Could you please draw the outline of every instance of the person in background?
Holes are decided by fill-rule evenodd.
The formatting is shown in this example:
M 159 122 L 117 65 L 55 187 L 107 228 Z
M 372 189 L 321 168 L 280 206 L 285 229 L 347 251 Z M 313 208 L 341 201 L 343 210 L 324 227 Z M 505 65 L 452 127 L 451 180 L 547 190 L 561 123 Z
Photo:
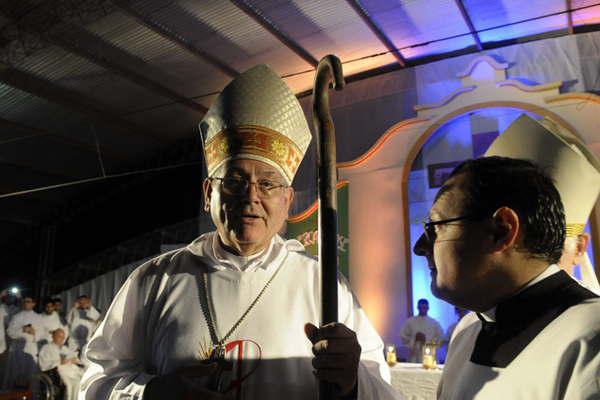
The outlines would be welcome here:
M 486 152 L 485 156 L 498 156 L 530 160 L 548 172 L 554 183 L 563 203 L 566 221 L 566 235 L 561 258 L 558 265 L 588 289 L 600 295 L 600 285 L 594 268 L 586 251 L 591 237 L 583 231 L 600 192 L 600 161 L 580 139 L 548 119 L 537 121 L 525 115 L 521 115 L 499 136 L 494 141 Z M 580 278 L 575 277 L 575 266 L 579 266 Z
M 23 387 L 27 387 L 31 377 L 37 371 L 38 341 L 44 337 L 44 330 L 39 314 L 33 310 L 36 304 L 32 297 L 28 296 L 24 296 L 22 300 L 22 310 L 13 316 L 10 321 L 8 326 L 7 333 L 11 340 L 9 348 L 3 386 L 6 388 Z
M 52 341 L 52 333 L 60 328 L 65 335 L 68 331 L 68 328 L 60 322 L 60 318 L 58 314 L 55 310 L 55 305 L 53 300 L 47 297 L 42 304 L 43 308 L 40 317 L 44 330 L 43 334 L 46 335 L 42 339 L 38 344 L 40 347 Z
M 408 361 L 418 363 L 422 362 L 422 349 L 426 342 L 437 342 L 441 344 L 443 340 L 443 331 L 438 321 L 428 316 L 429 304 L 428 299 L 419 299 L 417 305 L 418 315 L 408 318 L 400 332 L 400 337 L 404 345 L 408 347 L 410 351 Z
M 564 211 L 559 194 L 548 175 L 531 161 L 494 156 L 465 161 L 455 168 L 437 194 L 423 233 L 414 246 L 415 254 L 426 257 L 432 275 L 431 290 L 435 296 L 456 306 L 475 311 L 466 315 L 457 326 L 453 334 L 438 390 L 438 399 L 456 400 L 555 399 L 598 399 L 600 368 L 600 298 L 579 284 L 556 265 L 561 256 L 566 230 Z
M 62 299 L 58 297 L 53 297 L 52 300 L 54 304 L 54 308 L 58 315 L 60 319 L 61 324 L 65 325 L 63 326 L 68 326 L 66 315 L 64 311 L 64 305 Z
M 6 331 L 11 318 L 15 314 L 19 311 L 19 307 L 15 304 L 17 299 L 15 295 L 9 293 L 8 289 L 0 291 L 0 389 L 4 389 L 4 373 L 6 370 L 7 365 L 8 349 L 10 341 L 10 337 L 7 336 Z
M 0 308 L 4 308 L 6 314 L 3 322 L 6 328 L 10 320 L 15 314 L 21 311 L 21 307 L 20 303 L 21 299 L 21 292 L 18 290 L 13 290 L 5 289 L 0 292 Z
M 68 343 L 70 349 L 75 351 L 80 352 L 90 338 L 95 329 L 100 318 L 100 312 L 92 305 L 91 300 L 88 296 L 84 294 L 77 297 L 77 298 L 73 307 L 69 312 L 67 319 L 69 326 L 70 337 Z
M 0 304 L 0 357 L 2 357 L 2 355 L 6 350 L 7 348 L 5 331 L 6 329 L 5 321 L 9 320 L 8 319 L 8 314 L 9 316 L 8 310 L 5 304 L 1 303 Z M 0 364 L 1 367 L 3 365 L 1 364 Z
M 50 342 L 41 347 L 38 361 L 40 370 L 47 373 L 58 387 L 62 383 L 65 387 L 64 400 L 76 400 L 83 371 L 76 353 L 64 345 L 65 339 L 65 331 L 61 328 L 57 328 L 52 334 L 52 338 Z

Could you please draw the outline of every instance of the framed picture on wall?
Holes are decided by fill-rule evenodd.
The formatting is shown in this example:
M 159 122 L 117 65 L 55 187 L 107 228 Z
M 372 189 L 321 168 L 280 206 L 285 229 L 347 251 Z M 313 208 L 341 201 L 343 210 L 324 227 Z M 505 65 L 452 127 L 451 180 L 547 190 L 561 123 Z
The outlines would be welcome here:
M 462 160 L 460 161 L 455 161 L 442 163 L 432 164 L 428 165 L 428 176 L 429 188 L 437 188 L 441 187 L 448 178 L 453 169 L 460 164 Z

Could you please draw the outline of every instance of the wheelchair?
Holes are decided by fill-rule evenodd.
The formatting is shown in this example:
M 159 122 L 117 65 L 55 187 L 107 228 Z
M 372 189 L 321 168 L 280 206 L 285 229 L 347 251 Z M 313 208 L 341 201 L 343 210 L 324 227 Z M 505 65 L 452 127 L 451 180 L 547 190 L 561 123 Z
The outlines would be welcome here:
M 65 387 L 55 367 L 51 370 L 37 373 L 32 376 L 30 388 L 31 390 L 31 400 L 61 400 L 64 396 Z

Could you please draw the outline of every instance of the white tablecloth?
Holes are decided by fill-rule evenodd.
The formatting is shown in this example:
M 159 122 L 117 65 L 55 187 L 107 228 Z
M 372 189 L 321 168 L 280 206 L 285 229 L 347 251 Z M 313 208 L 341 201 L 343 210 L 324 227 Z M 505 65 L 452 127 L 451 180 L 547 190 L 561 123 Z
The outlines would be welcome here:
M 397 363 L 391 370 L 392 386 L 402 395 L 405 400 L 436 400 L 436 395 L 437 387 L 441 378 L 442 370 L 440 368 L 433 370 L 427 370 L 422 367 L 422 364 L 408 363 Z

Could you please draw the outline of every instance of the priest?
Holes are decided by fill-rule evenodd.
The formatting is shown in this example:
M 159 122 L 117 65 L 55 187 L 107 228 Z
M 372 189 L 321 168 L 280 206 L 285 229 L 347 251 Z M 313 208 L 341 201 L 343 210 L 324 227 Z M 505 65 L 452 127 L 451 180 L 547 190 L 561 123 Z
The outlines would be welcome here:
M 510 125 L 508 129 L 494 141 L 486 153 L 487 157 L 494 155 L 531 160 L 549 173 L 555 184 L 564 206 L 566 221 L 566 236 L 561 259 L 558 265 L 587 288 L 600 295 L 600 285 L 593 266 L 586 250 L 590 240 L 590 235 L 583 231 L 600 192 L 600 161 L 586 146 L 581 140 L 557 124 L 546 118 L 539 122 L 523 114 Z M 576 275 L 574 270 L 578 265 L 580 274 Z
M 496 399 L 597 399 L 600 364 L 600 299 L 592 292 L 584 288 L 558 267 L 565 238 L 566 224 L 560 196 L 551 179 L 545 172 L 530 161 L 493 156 L 464 162 L 455 169 L 439 191 L 429 214 L 430 220 L 425 226 L 425 232 L 415 244 L 414 252 L 427 258 L 432 278 L 431 289 L 436 296 L 456 306 L 475 311 L 464 317 L 455 329 L 438 391 L 438 398 L 443 400 Z
M 322 379 L 336 384 L 338 398 L 379 399 L 396 398 L 388 383 L 390 376 L 382 354 L 382 342 L 357 302 L 345 281 L 339 280 L 339 323 L 318 327 L 320 320 L 320 276 L 316 260 L 307 255 L 299 241 L 282 239 L 278 234 L 284 225 L 294 194 L 292 181 L 311 139 L 310 131 L 296 97 L 280 78 L 266 66 L 260 65 L 241 74 L 223 90 L 200 124 L 208 175 L 203 185 L 205 209 L 211 216 L 217 231 L 204 234 L 184 248 L 162 255 L 138 268 L 122 287 L 88 345 L 86 354 L 91 363 L 81 385 L 82 399 L 144 399 L 187 398 L 210 399 L 234 398 L 253 399 L 313 399 L 317 397 L 317 380 Z

